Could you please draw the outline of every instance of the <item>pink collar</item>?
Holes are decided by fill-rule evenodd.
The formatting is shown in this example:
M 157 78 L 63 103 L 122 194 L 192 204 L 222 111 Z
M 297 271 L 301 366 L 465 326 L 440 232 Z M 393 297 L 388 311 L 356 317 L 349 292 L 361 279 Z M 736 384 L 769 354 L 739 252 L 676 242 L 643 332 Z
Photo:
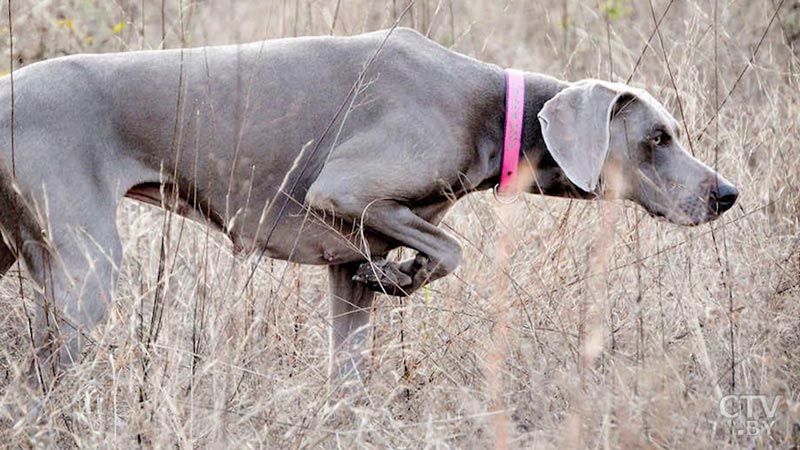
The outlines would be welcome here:
M 498 199 L 510 197 L 512 202 L 517 196 L 517 175 L 521 146 L 521 139 L 523 124 L 525 97 L 525 91 L 524 72 L 513 69 L 505 69 L 505 76 L 506 102 L 504 141 L 500 179 L 499 185 L 495 187 L 495 194 Z

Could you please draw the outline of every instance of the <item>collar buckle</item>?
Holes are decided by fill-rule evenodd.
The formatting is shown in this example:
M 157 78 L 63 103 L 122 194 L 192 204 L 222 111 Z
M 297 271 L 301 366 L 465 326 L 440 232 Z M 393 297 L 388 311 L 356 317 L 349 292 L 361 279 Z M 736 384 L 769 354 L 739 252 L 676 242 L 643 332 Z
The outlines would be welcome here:
M 494 198 L 497 202 L 505 205 L 509 205 L 515 203 L 519 196 L 518 192 L 514 191 L 511 195 L 507 194 L 503 194 L 500 190 L 500 185 L 496 184 L 492 190 Z

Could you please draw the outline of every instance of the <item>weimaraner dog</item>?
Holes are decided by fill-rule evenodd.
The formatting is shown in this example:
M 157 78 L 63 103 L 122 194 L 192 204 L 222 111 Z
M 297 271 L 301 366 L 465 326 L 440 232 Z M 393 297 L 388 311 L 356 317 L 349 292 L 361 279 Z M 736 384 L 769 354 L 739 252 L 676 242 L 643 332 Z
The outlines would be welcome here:
M 244 45 L 62 57 L 24 67 L 0 80 L 0 199 L 3 242 L 0 246 L 0 269 L 5 273 L 20 256 L 28 273 L 41 287 L 35 331 L 40 357 L 55 365 L 69 364 L 89 342 L 93 326 L 103 318 L 115 288 L 122 252 L 114 217 L 124 196 L 164 207 L 222 230 L 233 241 L 234 251 L 329 267 L 331 328 L 330 340 L 333 371 L 355 370 L 375 292 L 405 296 L 457 269 L 462 252 L 458 241 L 437 226 L 454 201 L 469 193 L 489 189 L 500 183 L 506 125 L 506 87 L 503 69 L 450 51 L 412 30 L 399 28 L 349 37 L 310 37 L 274 40 Z M 523 189 L 536 194 L 585 199 L 600 198 L 610 166 L 619 176 L 618 195 L 676 224 L 695 225 L 714 219 L 734 204 L 739 193 L 732 184 L 690 155 L 680 144 L 680 126 L 648 93 L 623 85 L 591 80 L 570 83 L 534 73 L 524 73 L 519 160 L 534 176 Z M 400 246 L 415 250 L 415 256 L 403 262 L 386 261 L 387 252 Z

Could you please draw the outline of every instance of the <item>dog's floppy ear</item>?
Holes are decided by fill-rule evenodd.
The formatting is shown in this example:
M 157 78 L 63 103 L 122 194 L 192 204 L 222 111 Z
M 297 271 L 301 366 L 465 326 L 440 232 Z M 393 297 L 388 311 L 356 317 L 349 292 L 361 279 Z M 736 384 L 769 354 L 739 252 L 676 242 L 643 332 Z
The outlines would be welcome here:
M 609 127 L 613 109 L 623 91 L 616 85 L 595 80 L 587 80 L 573 85 L 563 90 L 546 103 L 538 115 L 545 143 L 551 155 L 570 181 L 586 192 L 595 192 L 609 147 Z

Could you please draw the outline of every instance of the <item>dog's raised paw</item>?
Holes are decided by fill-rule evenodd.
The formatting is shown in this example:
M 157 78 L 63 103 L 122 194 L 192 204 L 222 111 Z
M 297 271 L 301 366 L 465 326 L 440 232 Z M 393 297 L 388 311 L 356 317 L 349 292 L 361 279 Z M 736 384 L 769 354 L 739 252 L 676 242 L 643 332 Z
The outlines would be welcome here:
M 392 295 L 403 295 L 405 290 L 401 289 L 412 285 L 413 279 L 407 274 L 401 271 L 397 263 L 384 260 L 376 260 L 376 261 L 364 263 L 360 265 L 352 280 L 363 283 L 371 290 Z

